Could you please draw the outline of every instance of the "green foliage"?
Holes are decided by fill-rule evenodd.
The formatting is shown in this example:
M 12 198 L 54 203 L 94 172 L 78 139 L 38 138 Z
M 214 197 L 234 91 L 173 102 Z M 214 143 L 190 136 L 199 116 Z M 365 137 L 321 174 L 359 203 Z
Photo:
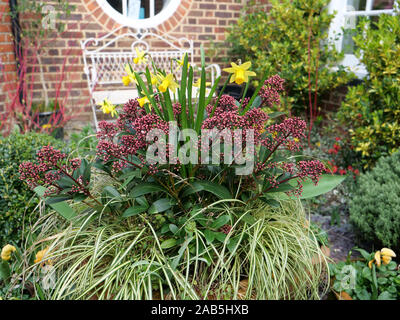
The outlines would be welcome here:
M 350 204 L 350 220 L 359 232 L 361 238 L 370 241 L 376 241 L 386 246 L 390 246 L 399 249 L 400 236 L 400 151 L 391 156 L 382 158 L 377 163 L 374 169 L 360 176 L 357 186 L 354 191 L 354 195 Z
M 49 247 L 47 259 L 51 259 L 57 279 L 55 288 L 43 291 L 45 299 L 125 299 L 129 300 L 178 299 L 319 299 L 319 294 L 327 288 L 320 280 L 326 275 L 327 265 L 317 242 L 310 229 L 306 228 L 306 216 L 300 201 L 283 201 L 280 207 L 275 209 L 258 202 L 246 207 L 240 206 L 234 207 L 216 203 L 211 207 L 198 210 L 182 227 L 166 223 L 164 231 L 156 231 L 150 214 L 131 217 L 120 221 L 109 215 L 100 219 L 88 213 L 81 213 L 80 219 L 72 223 L 62 223 L 57 215 L 43 217 L 38 225 L 41 232 L 36 240 L 38 244 L 26 252 L 27 257 L 32 257 L 45 246 Z M 202 224 L 210 222 L 216 229 L 232 218 L 234 225 L 228 234 L 213 232 L 214 240 L 204 231 Z M 29 279 L 41 269 L 40 265 L 29 264 L 23 271 L 24 278 Z M 245 219 L 246 214 L 253 216 L 254 220 Z M 320 263 L 313 262 L 317 256 L 321 257 Z M 58 237 L 49 237 L 56 232 Z M 243 274 L 249 279 L 243 281 Z
M 358 27 L 358 31 L 354 39 L 356 45 L 358 49 L 356 53 L 361 62 L 365 65 L 369 75 L 362 84 L 350 88 L 345 100 L 342 104 L 339 117 L 347 123 L 351 128 L 352 143 L 355 148 L 362 156 L 365 167 L 372 166 L 382 156 L 389 155 L 399 149 L 400 143 L 400 37 L 400 21 L 399 16 L 381 15 L 376 23 L 368 20 L 363 20 Z
M 265 73 L 269 75 L 279 74 L 282 78 L 286 80 L 285 85 L 288 95 L 286 99 L 286 108 L 293 108 L 297 111 L 303 112 L 309 104 L 309 71 L 311 78 L 311 90 L 313 94 L 316 90 L 315 84 L 318 77 L 318 94 L 322 95 L 339 86 L 348 82 L 350 77 L 340 66 L 337 72 L 333 70 L 342 57 L 332 46 L 327 43 L 328 29 L 334 15 L 329 15 L 326 9 L 329 0 L 299 0 L 295 1 L 289 0 L 270 0 L 271 7 L 268 12 L 251 7 L 245 8 L 245 12 L 238 20 L 237 24 L 231 28 L 227 40 L 231 46 L 229 55 L 238 58 L 253 62 L 259 81 Z M 310 42 L 311 63 L 310 64 L 308 48 Z
M 0 228 L 1 232 L 0 237 L 0 244 L 4 245 L 8 243 L 20 244 L 24 230 L 29 226 L 29 221 L 38 217 L 30 214 L 38 203 L 38 200 L 33 195 L 26 184 L 19 180 L 18 166 L 20 162 L 34 159 L 37 151 L 44 145 L 50 144 L 61 148 L 65 145 L 57 140 L 45 134 L 33 133 L 23 135 L 18 133 L 12 133 L 9 137 L 0 139 Z
M 72 133 L 69 142 L 69 146 L 74 155 L 74 156 L 85 157 L 85 156 L 91 158 L 95 156 L 96 152 L 96 148 L 98 141 L 96 137 L 96 134 L 91 125 L 87 125 L 78 132 Z
M 374 259 L 375 253 L 369 253 L 361 249 L 355 249 L 360 252 L 364 259 L 350 262 L 351 250 L 347 261 L 329 265 L 331 273 L 335 280 L 332 289 L 338 293 L 345 292 L 354 300 L 400 300 L 400 270 L 398 270 L 396 262 L 392 261 L 386 265 L 382 264 L 379 267 L 371 263 L 371 268 L 368 267 L 368 262 Z
M 60 0 L 52 1 L 52 3 L 47 3 L 42 1 L 28 0 L 19 0 L 9 13 L 12 18 L 16 18 L 20 16 L 29 14 L 29 18 L 20 20 L 21 26 L 20 32 L 23 37 L 27 37 L 33 41 L 37 41 L 39 39 L 44 37 L 53 31 L 60 33 L 64 31 L 67 23 L 62 22 L 62 17 L 69 17 L 74 9 L 75 11 L 75 6 L 70 4 L 68 0 Z M 49 30 L 52 22 L 51 19 L 54 19 L 56 22 L 53 30 Z

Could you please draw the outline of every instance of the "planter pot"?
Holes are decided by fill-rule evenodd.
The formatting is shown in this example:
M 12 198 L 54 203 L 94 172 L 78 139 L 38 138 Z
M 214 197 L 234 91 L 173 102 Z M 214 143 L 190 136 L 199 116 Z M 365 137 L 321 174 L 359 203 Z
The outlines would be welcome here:
M 38 123 L 40 127 L 42 127 L 47 124 L 49 124 L 54 114 L 54 117 L 56 117 L 60 116 L 60 118 L 58 122 L 59 124 L 62 120 L 62 114 L 61 117 L 60 115 L 60 111 L 56 111 L 50 112 L 52 111 L 48 112 L 42 112 L 37 114 L 33 117 Z M 51 135 L 58 139 L 62 140 L 64 137 L 64 128 L 62 127 L 58 127 L 53 130 L 52 131 Z M 54 124 L 57 125 L 57 124 L 58 123 Z
M 223 93 L 233 97 L 234 98 L 239 101 L 242 97 L 245 89 L 245 86 L 241 86 L 236 84 L 228 84 L 225 89 Z M 252 96 L 254 93 L 254 89 L 251 87 L 249 87 L 245 97 L 252 97 Z M 219 86 L 217 90 L 217 93 L 218 95 L 221 91 L 223 87 L 224 86 Z

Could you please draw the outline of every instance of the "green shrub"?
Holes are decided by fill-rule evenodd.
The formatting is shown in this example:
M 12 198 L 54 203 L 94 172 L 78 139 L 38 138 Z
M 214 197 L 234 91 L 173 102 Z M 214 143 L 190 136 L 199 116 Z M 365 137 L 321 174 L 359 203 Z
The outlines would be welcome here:
M 376 167 L 369 172 L 360 176 L 355 192 L 354 196 L 350 204 L 350 220 L 359 232 L 361 238 L 370 241 L 375 241 L 379 242 L 385 246 L 396 248 L 400 248 L 400 151 L 391 156 L 382 158 L 377 163 Z
M 21 241 L 24 230 L 29 224 L 29 219 L 34 217 L 28 215 L 38 203 L 36 196 L 32 198 L 33 194 L 25 183 L 20 181 L 18 172 L 19 164 L 23 161 L 34 159 L 37 151 L 44 145 L 50 144 L 62 148 L 64 144 L 48 135 L 36 133 L 22 134 L 18 133 L 14 133 L 6 138 L 0 138 L 0 240 L 0 244 L 13 243 L 19 245 Z
M 356 54 L 368 71 L 369 75 L 363 84 L 350 88 L 345 100 L 342 104 L 339 117 L 347 123 L 351 129 L 352 143 L 355 149 L 362 155 L 365 168 L 372 165 L 382 156 L 390 155 L 400 148 L 400 58 L 400 20 L 398 16 L 381 15 L 377 23 L 364 20 L 359 24 L 357 35 L 353 38 L 358 49 Z
M 253 13 L 250 6 L 246 9 L 246 13 L 239 18 L 237 24 L 232 27 L 226 40 L 231 45 L 229 56 L 251 61 L 260 80 L 265 73 L 270 75 L 279 74 L 285 81 L 285 87 L 287 92 L 286 107 L 292 106 L 295 110 L 303 112 L 309 104 L 309 73 L 311 65 L 311 78 L 312 90 L 314 94 L 316 79 L 318 75 L 318 94 L 322 95 L 339 86 L 348 82 L 350 78 L 343 68 L 333 71 L 333 67 L 339 62 L 342 57 L 333 47 L 327 43 L 328 32 L 327 31 L 334 16 L 328 13 L 326 9 L 329 0 L 272 0 L 270 12 L 254 9 Z M 311 44 L 311 64 L 309 62 L 308 48 L 310 31 L 312 31 Z M 314 71 L 318 69 L 318 74 Z

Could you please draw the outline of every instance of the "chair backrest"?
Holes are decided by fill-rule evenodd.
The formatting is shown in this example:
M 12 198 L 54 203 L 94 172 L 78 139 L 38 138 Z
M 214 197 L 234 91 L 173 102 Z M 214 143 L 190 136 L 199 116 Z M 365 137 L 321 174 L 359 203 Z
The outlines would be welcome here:
M 89 88 L 92 94 L 96 86 L 122 84 L 122 77 L 126 75 L 125 66 L 127 63 L 131 63 L 136 56 L 135 48 L 139 48 L 149 53 L 158 68 L 169 69 L 171 59 L 182 59 L 185 54 L 188 54 L 189 60 L 193 64 L 193 52 L 194 50 L 193 41 L 185 38 L 177 38 L 167 35 L 161 36 L 148 30 L 138 30 L 132 29 L 128 32 L 122 33 L 123 28 L 128 27 L 121 27 L 100 38 L 90 38 L 82 41 L 81 44 L 83 52 L 84 66 L 84 71 L 87 77 Z M 135 65 L 135 71 L 145 71 L 145 65 Z M 124 50 L 118 45 L 119 41 L 124 41 Z M 154 50 L 154 43 L 163 50 Z
M 91 105 L 93 113 L 93 119 L 97 130 L 98 128 L 97 113 L 99 110 L 95 107 L 106 98 L 112 103 L 121 105 L 125 103 L 129 100 L 138 96 L 137 90 L 132 88 L 121 90 L 122 84 L 122 79 L 126 74 L 125 68 L 126 64 L 132 63 L 136 55 L 136 47 L 150 54 L 155 65 L 160 69 L 169 70 L 173 59 L 182 59 L 186 53 L 190 62 L 194 68 L 195 72 L 200 71 L 198 67 L 194 66 L 194 45 L 193 41 L 186 38 L 176 38 L 166 34 L 162 36 L 146 29 L 135 29 L 125 26 L 121 26 L 105 36 L 98 38 L 89 38 L 81 42 L 84 64 L 84 71 L 86 75 L 91 98 Z M 206 67 L 207 76 L 213 85 L 220 74 L 220 67 L 214 63 Z M 134 65 L 136 72 L 145 71 L 146 65 Z M 173 70 L 178 79 L 181 73 L 176 63 Z M 161 48 L 156 50 L 153 48 Z

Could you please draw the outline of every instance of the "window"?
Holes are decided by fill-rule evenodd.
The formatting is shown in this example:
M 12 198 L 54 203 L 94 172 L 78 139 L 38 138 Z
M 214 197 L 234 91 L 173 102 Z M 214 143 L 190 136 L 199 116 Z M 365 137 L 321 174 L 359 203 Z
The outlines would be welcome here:
M 358 77 L 362 78 L 366 76 L 367 72 L 365 68 L 356 57 L 354 53 L 356 48 L 352 38 L 355 32 L 355 28 L 361 16 L 362 17 L 370 17 L 371 20 L 377 19 L 380 14 L 395 14 L 395 8 L 399 5 L 400 0 L 331 0 L 329 7 L 330 12 L 336 11 L 337 13 L 331 25 L 329 37 L 334 41 L 337 50 L 344 53 L 345 57 L 342 63 L 344 66 L 348 66 Z
M 130 26 L 136 28 L 148 28 L 155 27 L 171 17 L 177 9 L 181 1 L 182 0 L 97 0 L 97 1 L 104 11 L 112 18 L 120 24 Z

